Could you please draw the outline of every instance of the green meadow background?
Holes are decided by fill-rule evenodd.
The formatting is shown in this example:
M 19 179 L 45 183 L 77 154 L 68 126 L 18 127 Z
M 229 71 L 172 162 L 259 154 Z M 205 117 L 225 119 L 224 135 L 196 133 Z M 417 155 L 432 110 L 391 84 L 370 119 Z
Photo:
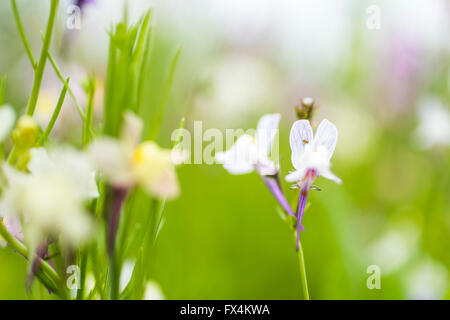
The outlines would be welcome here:
M 448 112 L 450 102 L 449 7 L 446 1 L 343 1 L 340 6 L 331 1 L 316 4 L 311 1 L 287 2 L 286 6 L 248 0 L 234 7 L 214 1 L 193 1 L 189 5 L 181 1 L 129 1 L 131 20 L 144 12 L 141 6 L 153 5 L 156 36 L 154 40 L 148 96 L 158 102 L 171 59 L 179 45 L 182 50 L 158 142 L 170 148 L 170 137 L 182 117 L 193 136 L 194 121 L 202 120 L 203 128 L 255 128 L 258 118 L 265 113 L 278 112 L 282 114 L 279 137 L 281 177 L 290 171 L 289 128 L 296 119 L 294 108 L 302 97 L 312 96 L 319 105 L 313 124 L 326 117 L 338 126 L 339 138 L 332 162 L 332 171 L 344 181 L 341 186 L 319 177 L 316 183 L 322 191 L 312 191 L 303 222 L 306 232 L 301 233 L 311 299 L 450 299 L 450 153 L 448 143 L 425 149 L 417 131 L 430 99 L 438 100 Z M 182 193 L 179 198 L 167 203 L 164 222 L 148 268 L 167 299 L 302 299 L 301 282 L 293 234 L 277 212 L 277 203 L 256 173 L 232 177 L 220 165 L 188 164 L 177 169 Z M 106 71 L 108 18 L 121 18 L 122 1 L 99 1 L 87 6 L 79 29 L 68 33 L 64 0 L 59 11 L 52 51 L 66 75 L 75 69 L 82 75 L 71 81 L 81 81 L 84 74 L 94 73 L 101 83 Z M 0 75 L 7 73 L 6 102 L 23 111 L 31 88 L 32 74 L 13 19 L 9 1 L 0 3 Z M 27 261 L 10 249 L 0 248 L 0 299 L 26 299 L 39 297 L 37 292 L 28 296 L 24 289 Z M 49 1 L 18 0 L 27 35 L 37 56 L 41 44 L 39 30 L 44 30 Z M 379 265 L 381 272 L 381 290 L 369 290 L 366 284 L 370 265 Z M 381 8 L 381 28 L 373 30 L 367 27 L 368 7 L 373 4 Z M 43 82 L 45 88 L 60 87 L 48 66 Z M 294 193 L 284 181 L 283 188 L 288 199 L 293 201 Z M 72 137 L 63 133 L 61 141 L 71 141 Z M 101 111 L 102 97 L 95 101 Z M 69 99 L 63 108 L 73 108 Z

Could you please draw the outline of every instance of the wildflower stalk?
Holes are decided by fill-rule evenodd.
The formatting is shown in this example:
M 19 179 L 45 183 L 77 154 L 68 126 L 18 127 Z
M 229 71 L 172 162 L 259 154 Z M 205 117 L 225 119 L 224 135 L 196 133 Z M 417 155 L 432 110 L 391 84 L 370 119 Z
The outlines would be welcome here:
M 107 227 L 107 250 L 109 258 L 110 264 L 110 298 L 114 300 L 118 299 L 119 295 L 119 290 L 120 268 L 118 262 L 117 256 L 115 254 L 115 248 L 116 236 L 120 220 L 120 215 L 123 203 L 126 197 L 128 189 L 114 188 L 112 190 L 108 190 L 109 196 L 107 200 L 106 198 L 107 203 L 113 205 L 109 209 L 109 217 Z
M 30 116 L 34 114 L 42 80 L 48 53 L 51 41 L 56 14 L 59 2 L 59 0 L 52 0 L 51 5 L 50 12 L 46 29 L 44 42 L 42 47 L 40 56 L 38 64 L 36 70 L 30 99 L 28 103 L 26 114 Z
M 301 278 L 303 295 L 305 300 L 310 300 L 308 287 L 307 280 L 305 264 L 304 260 L 304 256 L 302 246 L 300 240 L 298 243 L 298 248 L 299 246 L 297 253 L 299 262 L 299 266 Z
M 58 78 L 59 78 L 64 84 L 65 80 L 60 69 L 56 63 L 56 62 L 50 52 L 48 52 L 48 58 Z M 78 102 L 70 86 L 68 86 L 68 91 L 82 119 L 84 120 L 86 119 L 86 115 L 82 108 Z
M 56 106 L 54 110 L 48 125 L 46 129 L 40 138 L 37 143 L 38 146 L 42 146 L 44 144 L 48 137 L 55 124 L 60 112 L 68 87 L 69 78 L 67 78 L 64 84 L 64 86 L 61 92 Z
M 5 102 L 5 97 L 6 79 L 6 75 L 2 76 L 2 77 L 0 81 L 0 106 L 4 104 Z
M 27 54 L 34 71 L 36 68 L 36 62 L 33 56 L 31 48 L 25 34 L 24 30 L 19 14 L 16 2 L 15 0 L 11 0 L 11 5 L 13 12 L 14 18 L 21 38 L 25 48 Z
M 301 225 L 301 221 L 297 224 L 297 228 L 295 231 L 295 238 L 297 253 L 299 264 L 299 268 L 301 279 L 302 287 L 302 291 L 304 299 L 305 300 L 310 300 L 308 287 L 307 280 L 305 262 L 304 255 L 302 246 L 301 241 L 298 235 L 298 225 L 302 226 Z M 304 210 L 305 208 L 301 209 L 299 206 L 296 211 L 299 212 L 299 210 Z M 299 200 L 302 196 L 302 193 L 300 190 L 299 195 Z M 299 219 L 298 212 L 297 214 L 297 219 Z M 296 198 L 297 197 L 292 198 L 295 200 Z M 306 204 L 306 200 L 305 198 L 305 202 Z
M 167 107 L 168 100 L 171 87 L 172 87 L 174 76 L 179 58 L 181 53 L 181 47 L 179 47 L 176 52 L 172 60 L 168 78 L 164 89 L 162 98 L 155 112 L 155 119 L 149 130 L 148 137 L 149 140 L 156 140 L 160 130 L 162 123 L 166 107 Z
M 87 146 L 90 142 L 92 138 L 92 127 L 93 123 L 94 105 L 94 99 L 96 86 L 95 82 L 95 78 L 90 75 L 87 81 L 85 90 L 87 95 L 87 107 L 86 109 L 87 113 L 84 119 L 83 124 L 83 133 L 82 138 L 83 146 Z

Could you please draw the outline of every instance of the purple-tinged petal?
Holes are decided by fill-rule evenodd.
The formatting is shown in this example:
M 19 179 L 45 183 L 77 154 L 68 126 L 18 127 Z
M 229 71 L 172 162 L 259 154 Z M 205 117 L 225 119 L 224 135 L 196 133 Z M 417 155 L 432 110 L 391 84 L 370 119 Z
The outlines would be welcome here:
M 301 227 L 304 231 L 302 224 L 301 226 L 301 220 L 302 220 L 305 208 L 309 190 L 309 188 L 302 188 L 300 191 L 298 207 L 297 212 L 297 234 L 296 249 L 298 252 L 299 246 L 300 229 Z

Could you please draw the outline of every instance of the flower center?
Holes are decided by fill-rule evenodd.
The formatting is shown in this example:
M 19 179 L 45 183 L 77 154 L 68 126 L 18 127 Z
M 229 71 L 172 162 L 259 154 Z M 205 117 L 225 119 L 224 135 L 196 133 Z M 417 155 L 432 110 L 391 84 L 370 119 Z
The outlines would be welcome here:
M 134 151 L 132 157 L 132 162 L 133 166 L 137 166 L 143 164 L 145 160 L 145 155 L 142 146 L 138 146 Z

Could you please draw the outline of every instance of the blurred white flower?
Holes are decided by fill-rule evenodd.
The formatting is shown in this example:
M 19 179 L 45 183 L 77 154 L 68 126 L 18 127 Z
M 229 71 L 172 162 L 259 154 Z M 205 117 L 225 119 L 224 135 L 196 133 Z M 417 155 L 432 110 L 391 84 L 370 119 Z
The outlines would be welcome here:
M 418 111 L 419 125 L 416 131 L 416 136 L 419 141 L 421 147 L 425 149 L 440 145 L 442 146 L 446 146 L 450 145 L 450 111 L 445 107 L 441 101 L 433 97 L 429 97 L 424 100 L 421 103 Z
M 255 137 L 248 134 L 244 134 L 238 138 L 236 142 L 232 148 L 225 152 L 216 153 L 216 160 L 227 170 L 232 174 L 242 174 L 249 173 L 255 170 L 262 175 L 274 175 L 279 171 L 279 167 L 269 157 L 274 139 L 278 131 L 278 125 L 280 118 L 280 114 L 268 114 L 261 117 L 258 123 Z
M 383 272 L 383 273 L 387 275 L 398 270 L 407 263 L 417 250 L 417 246 L 420 234 L 418 227 L 412 223 L 403 223 L 403 224 L 396 226 L 382 235 L 369 246 L 369 257 L 374 264 L 379 265 Z
M 337 142 L 338 132 L 336 126 L 325 118 L 318 126 L 315 137 L 313 135 L 313 131 L 308 120 L 297 120 L 292 127 L 290 135 L 291 155 L 291 160 L 293 165 L 296 170 L 288 174 L 285 178 L 287 182 L 295 182 L 299 184 L 305 179 L 308 171 L 314 171 L 312 179 L 314 179 L 318 176 L 322 176 L 337 183 L 341 183 L 341 180 L 332 173 L 330 169 L 330 160 L 333 154 Z
M 5 164 L 3 170 L 8 183 L 3 192 L 0 204 L 0 211 L 10 219 L 16 216 L 22 216 L 25 223 L 23 227 L 24 233 L 24 239 L 30 246 L 31 250 L 49 237 L 57 237 L 61 235 L 64 243 L 76 245 L 86 240 L 92 230 L 93 225 L 90 217 L 84 206 L 87 200 L 99 197 L 93 169 L 87 157 L 79 152 L 68 148 L 56 149 L 49 156 L 43 148 L 31 149 L 31 159 L 28 165 L 30 174 L 17 171 Z
M 206 79 L 208 86 L 204 93 L 200 95 L 196 98 L 196 107 L 203 117 L 206 116 L 212 119 L 221 119 L 221 123 L 228 120 L 234 123 L 251 115 L 257 110 L 268 107 L 272 104 L 276 104 L 280 98 L 280 84 L 276 75 L 271 68 L 267 61 L 243 54 L 233 54 L 222 58 L 214 67 L 208 67 Z
M 16 116 L 13 108 L 9 105 L 2 105 L 4 106 L 0 106 L 0 143 L 3 142 L 11 131 L 14 126 Z
M 417 265 L 413 269 L 409 274 L 406 281 L 408 298 L 421 300 L 428 299 L 443 299 L 447 290 L 448 274 L 447 268 L 442 264 L 430 258 L 426 258 Z
M 119 284 L 120 282 L 120 291 L 122 291 L 126 288 L 130 281 L 132 277 L 135 265 L 135 260 L 126 260 L 123 265 L 121 272 L 120 279 Z
M 144 300 L 164 300 L 166 299 L 159 285 L 154 281 L 149 281 L 146 286 L 145 292 L 144 295 Z
M 94 162 L 100 171 L 111 184 L 117 187 L 124 188 L 129 188 L 135 185 L 139 185 L 151 195 L 162 197 L 173 198 L 177 196 L 179 192 L 179 188 L 174 165 L 179 164 L 179 158 L 177 153 L 167 149 L 160 148 L 156 143 L 149 141 L 145 141 L 139 144 L 142 128 L 142 120 L 130 112 L 125 115 L 125 122 L 120 139 L 106 138 L 101 138 L 93 142 L 90 147 L 89 152 Z

